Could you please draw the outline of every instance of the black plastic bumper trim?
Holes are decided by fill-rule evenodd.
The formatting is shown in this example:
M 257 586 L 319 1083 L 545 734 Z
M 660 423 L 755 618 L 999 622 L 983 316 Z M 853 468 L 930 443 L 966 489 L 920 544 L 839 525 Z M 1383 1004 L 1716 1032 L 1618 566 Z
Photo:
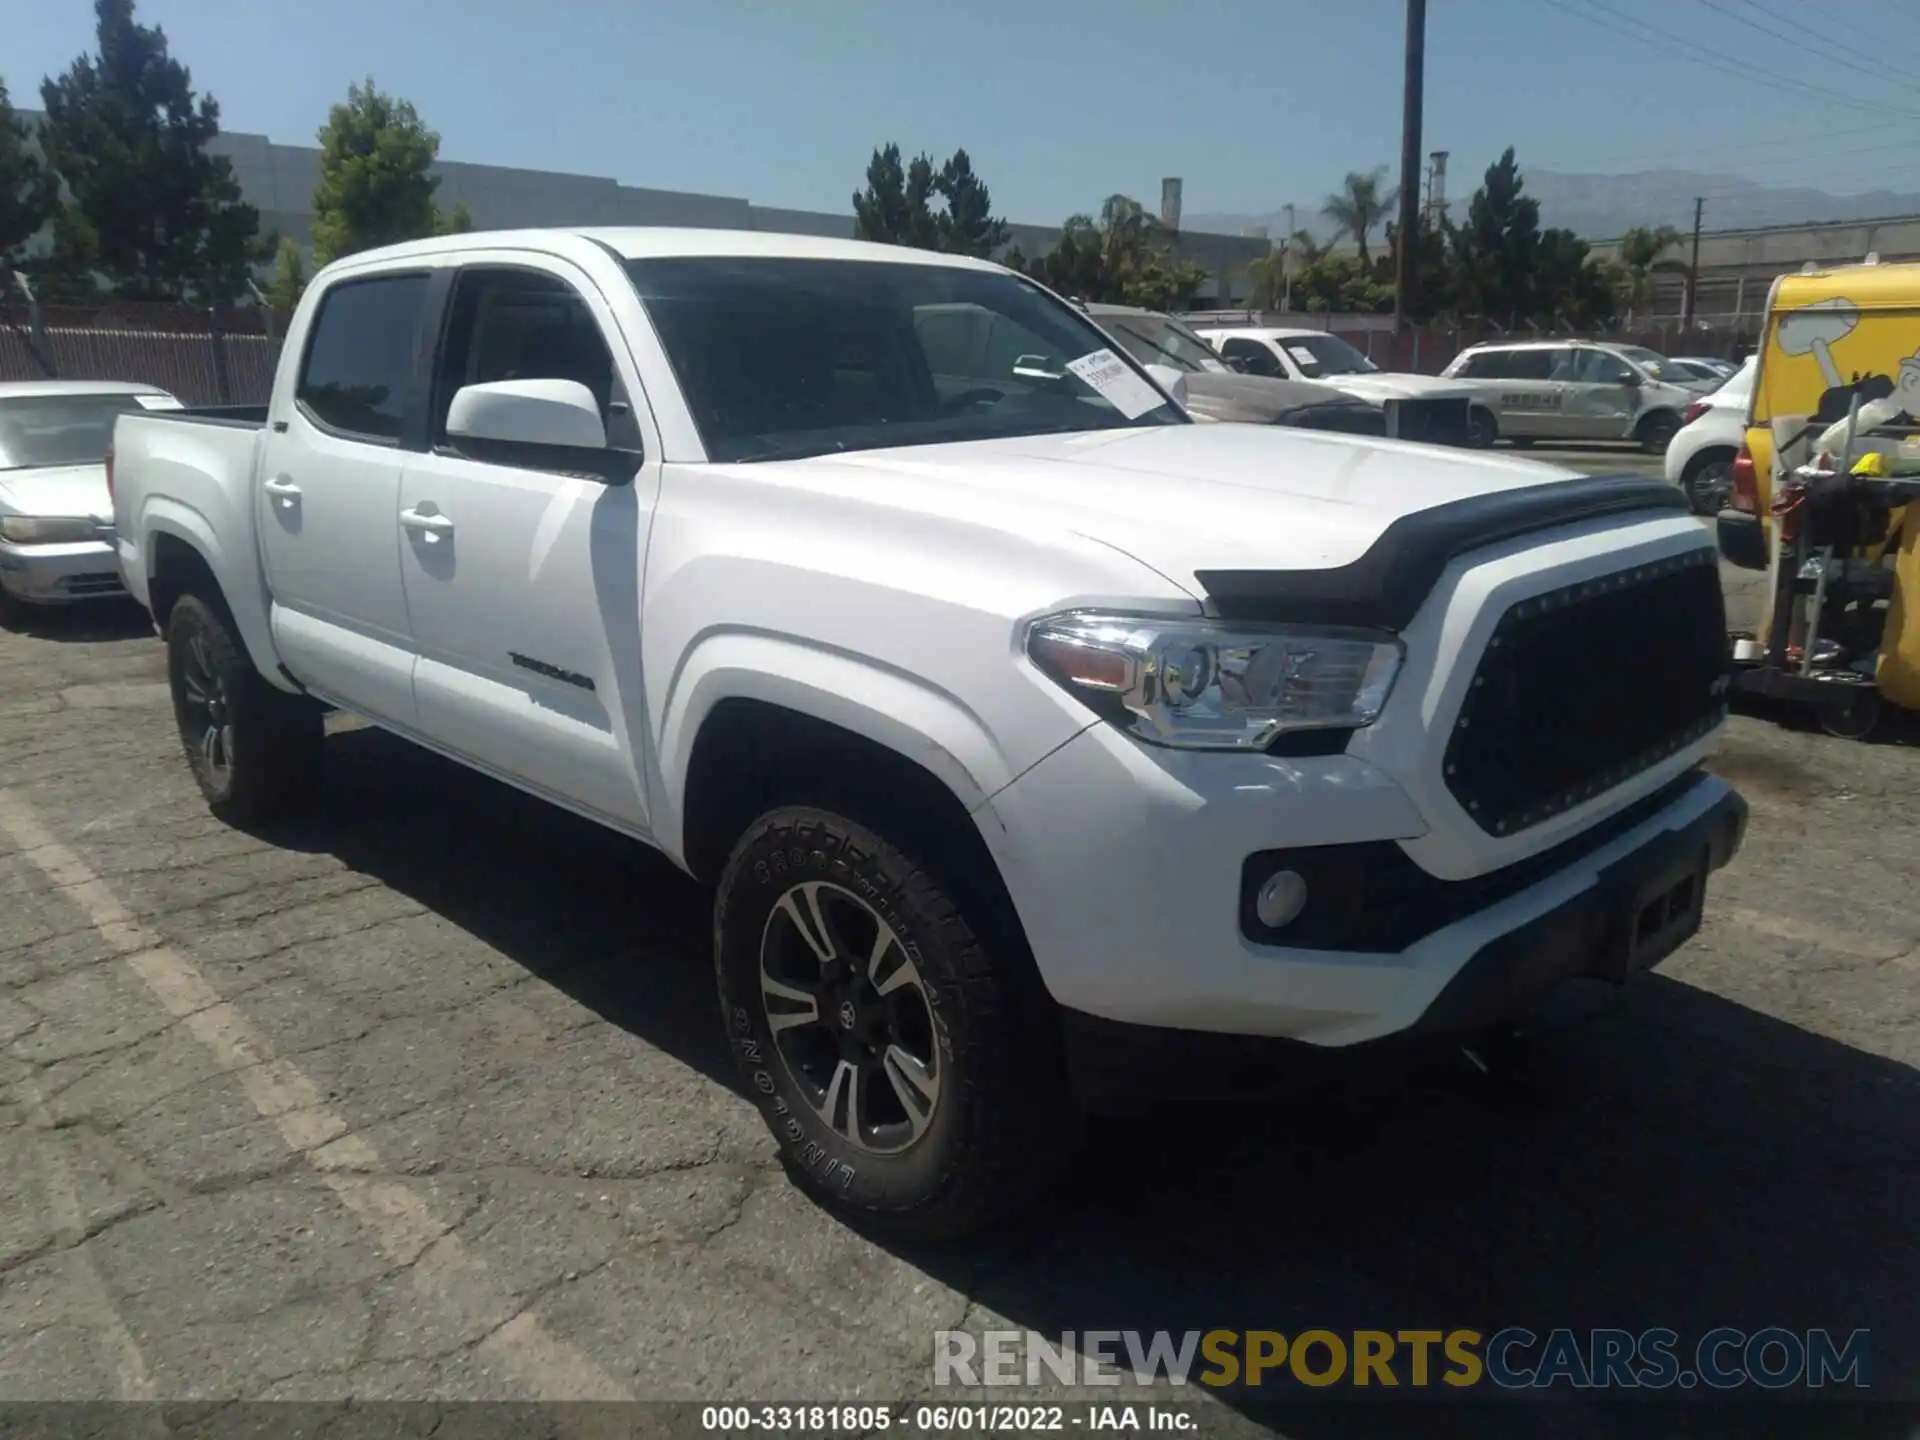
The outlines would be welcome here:
M 1346 565 L 1308 570 L 1203 570 L 1195 576 L 1216 613 L 1223 619 L 1349 625 L 1398 631 L 1408 625 L 1451 561 L 1465 552 L 1557 525 L 1640 510 L 1688 512 L 1690 501 L 1678 488 L 1662 481 L 1623 474 L 1564 480 L 1477 495 L 1420 510 L 1393 520 L 1361 557 Z
M 1754 571 L 1765 571 L 1768 567 L 1767 543 L 1759 516 L 1739 511 L 1722 510 L 1716 518 L 1716 540 L 1719 553 L 1729 563 L 1738 568 Z
M 1487 1028 L 1522 1010 L 1530 1000 L 1560 981 L 1581 977 L 1623 982 L 1663 961 L 1698 931 L 1706 877 L 1731 861 L 1743 842 L 1749 807 L 1736 792 L 1730 791 L 1689 824 L 1655 837 L 1607 866 L 1596 885 L 1534 920 L 1484 945 L 1452 979 L 1413 1027 L 1415 1033 L 1467 1033 Z M 1635 955 L 1631 930 L 1650 890 L 1671 879 L 1677 889 L 1691 876 L 1696 887 L 1690 915 L 1677 917 L 1672 932 L 1660 937 L 1652 950 Z

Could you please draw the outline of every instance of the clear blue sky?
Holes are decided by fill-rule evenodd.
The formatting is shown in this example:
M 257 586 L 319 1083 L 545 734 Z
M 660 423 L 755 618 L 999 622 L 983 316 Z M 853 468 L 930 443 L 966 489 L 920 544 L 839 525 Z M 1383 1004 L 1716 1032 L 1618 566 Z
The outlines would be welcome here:
M 762 204 L 845 211 L 873 145 L 891 138 L 910 153 L 966 147 L 1008 218 L 1052 223 L 1118 189 L 1154 205 L 1161 176 L 1184 176 L 1187 212 L 1265 212 L 1294 201 L 1307 221 L 1345 170 L 1397 164 L 1404 13 L 1397 0 L 613 0 L 139 0 L 138 17 L 161 25 L 199 88 L 218 97 L 226 127 L 309 144 L 329 105 L 361 76 L 410 99 L 443 137 L 442 158 L 613 176 L 628 184 L 739 195 Z M 1851 0 L 1823 58 L 1794 57 L 1761 27 L 1788 32 L 1837 9 L 1822 0 L 1430 0 L 1425 150 L 1451 151 L 1451 193 L 1464 197 L 1501 147 L 1516 144 L 1522 166 L 1614 173 L 1665 165 L 1851 190 L 1920 187 L 1920 32 L 1910 0 Z M 93 43 L 88 0 L 20 0 L 10 9 L 1 64 L 17 105 L 38 108 L 38 83 Z M 1755 66 L 1798 77 L 1800 90 L 1748 73 Z

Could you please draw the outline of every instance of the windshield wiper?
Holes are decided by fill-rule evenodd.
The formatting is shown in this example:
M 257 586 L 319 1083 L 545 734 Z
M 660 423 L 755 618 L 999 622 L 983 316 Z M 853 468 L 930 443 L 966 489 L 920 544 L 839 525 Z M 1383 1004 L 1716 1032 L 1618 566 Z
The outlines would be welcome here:
M 1125 326 L 1117 326 L 1120 330 L 1174 363 L 1176 367 L 1187 373 L 1198 373 L 1200 367 L 1189 361 L 1137 331 Z

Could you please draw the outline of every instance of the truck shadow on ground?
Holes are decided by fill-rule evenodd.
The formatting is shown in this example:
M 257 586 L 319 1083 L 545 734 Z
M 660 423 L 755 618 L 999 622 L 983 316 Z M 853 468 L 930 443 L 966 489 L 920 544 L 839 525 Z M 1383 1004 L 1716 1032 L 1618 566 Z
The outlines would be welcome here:
M 1101 1122 L 1074 1187 L 1033 1227 L 958 1250 L 888 1246 L 1015 1327 L 1043 1332 L 1460 1328 L 1673 1328 L 1685 1347 L 1713 1327 L 1872 1330 L 1871 1396 L 1920 1401 L 1920 1145 L 1920 1072 L 1827 1040 L 1687 985 L 1651 977 L 1588 1023 L 1540 1042 L 1518 1074 L 1489 1079 L 1464 1066 L 1367 1078 L 1351 1067 L 1295 1066 L 1253 1105 L 1180 1107 Z M 361 731 L 329 740 L 329 784 L 318 812 L 273 832 L 276 843 L 332 854 L 460 926 L 641 1040 L 731 1087 L 735 1082 L 713 999 L 707 893 L 649 851 L 381 734 Z M 1365 1403 L 1338 1387 L 1275 1401 L 1254 1391 L 1220 1395 L 1233 1409 L 1294 1436 L 1916 1434 L 1909 1404 L 1765 1403 L 1724 1410 L 1551 1394 L 1552 1404 Z
M 54 606 L 16 606 L 0 619 L 0 634 L 9 632 L 27 637 L 65 643 L 103 642 L 153 636 L 153 622 L 145 610 L 130 600 L 105 600 Z

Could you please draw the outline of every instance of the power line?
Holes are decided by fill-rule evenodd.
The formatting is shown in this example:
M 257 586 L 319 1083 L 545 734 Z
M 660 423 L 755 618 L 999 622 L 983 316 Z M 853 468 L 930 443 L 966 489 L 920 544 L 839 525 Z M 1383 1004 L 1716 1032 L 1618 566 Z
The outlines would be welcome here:
M 1682 36 L 1649 25 L 1608 6 L 1600 0 L 1584 0 L 1589 6 L 1618 23 L 1631 26 L 1644 33 L 1626 37 L 1652 44 L 1675 57 L 1706 68 L 1713 69 L 1749 84 L 1761 78 L 1805 92 L 1827 103 L 1885 116 L 1890 112 L 1887 106 L 1849 97 L 1804 80 L 1757 66 Z M 1620 33 L 1605 21 L 1572 6 L 1565 0 L 1544 0 L 1551 7 L 1614 34 Z M 1920 110 L 1903 110 L 1896 112 L 1920 120 Z
M 1909 121 L 1885 121 L 1874 125 L 1809 134 L 1805 129 L 1766 140 L 1745 141 L 1738 145 L 1675 149 L 1598 157 L 1581 163 L 1595 165 L 1667 160 L 1679 157 L 1710 157 L 1771 152 L 1778 144 L 1804 143 L 1874 134 L 1897 129 L 1910 137 L 1913 127 Z M 1899 148 L 1912 148 L 1911 139 L 1895 142 Z
M 1880 84 L 1892 84 L 1920 96 L 1920 88 L 1916 88 L 1908 77 L 1898 70 L 1863 55 L 1854 60 L 1843 47 L 1830 45 L 1820 37 L 1802 30 L 1798 33 L 1791 29 L 1783 31 L 1749 19 L 1724 5 L 1720 0 L 1698 0 L 1699 4 L 1757 32 L 1796 46 L 1819 46 L 1839 53 L 1819 58 L 1848 68 Z M 1754 0 L 1740 0 L 1745 4 L 1777 19 L 1785 19 L 1757 5 Z M 1787 19 L 1785 23 L 1793 27 L 1797 22 Z
M 1910 24 L 1912 19 L 1904 0 L 1895 0 L 1888 24 L 1873 35 L 1876 48 L 1897 57 L 1900 47 L 1893 44 L 1888 35 L 1897 32 L 1900 26 Z M 1848 19 L 1864 33 L 1875 33 L 1871 20 L 1861 14 L 1859 4 L 1856 0 Z M 1788 24 L 1796 26 L 1803 23 L 1755 0 L 1744 0 L 1751 6 Z M 1831 13 L 1820 0 L 1815 0 L 1811 7 L 1816 11 L 1813 23 L 1823 25 L 1831 23 Z M 1920 60 L 1920 52 L 1909 49 L 1907 53 Z M 1841 47 L 1856 55 L 1862 53 L 1849 47 Z M 1798 0 L 1802 7 L 1808 6 L 1810 0 Z

